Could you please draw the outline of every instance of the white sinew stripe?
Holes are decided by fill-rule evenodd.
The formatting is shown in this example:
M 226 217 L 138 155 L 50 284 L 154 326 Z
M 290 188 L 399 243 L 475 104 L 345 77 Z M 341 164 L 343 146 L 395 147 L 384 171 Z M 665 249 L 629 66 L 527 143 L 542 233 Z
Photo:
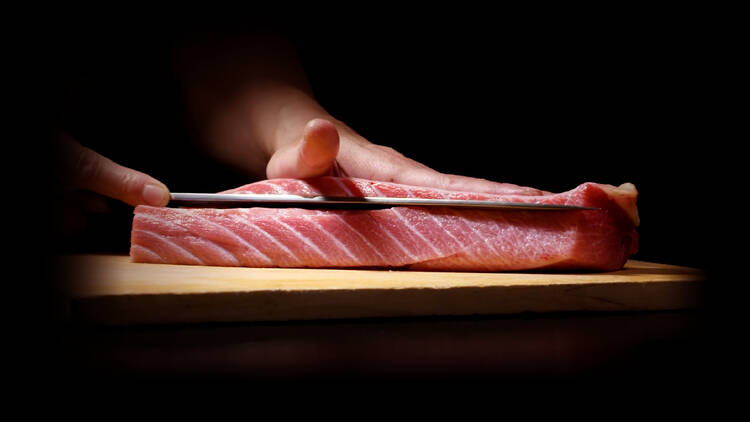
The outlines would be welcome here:
M 357 262 L 362 261 L 356 257 L 342 242 L 330 233 L 323 228 L 320 224 L 314 221 L 307 215 L 302 217 L 309 222 L 317 228 L 322 232 L 329 238 L 354 261 Z
M 225 256 L 225 258 L 235 262 L 236 265 L 240 265 L 240 261 L 236 257 L 236 256 L 224 248 L 214 242 L 208 240 L 200 236 L 200 240 L 205 242 L 209 244 L 215 248 L 220 250 L 221 254 Z M 181 228 L 189 233 L 193 232 L 189 228 L 177 223 L 162 219 L 150 214 L 143 214 L 142 217 L 153 221 L 159 224 L 168 225 Z M 173 209 L 179 211 L 184 211 L 179 209 Z M 173 242 L 169 242 L 175 245 L 177 245 Z M 201 260 L 201 264 L 205 263 Z M 190 254 L 194 256 L 194 254 Z
M 465 221 L 459 216 L 457 216 L 459 221 L 464 225 L 467 226 L 476 237 L 481 240 L 496 254 L 498 254 L 497 250 L 492 243 L 478 232 L 472 225 Z M 442 197 L 447 199 L 451 197 L 446 193 L 441 193 Z M 457 215 L 452 209 L 448 208 L 449 212 L 454 215 Z
M 340 215 L 334 214 L 336 218 L 340 220 L 343 224 L 360 237 L 383 261 L 385 263 L 387 262 L 386 258 L 382 255 L 372 243 L 358 230 L 345 221 Z
M 315 196 L 319 194 L 316 190 L 311 187 L 307 182 L 298 179 L 294 179 L 294 182 L 299 186 L 298 191 L 294 192 L 287 191 L 286 194 L 292 194 L 304 196 Z
M 380 225 L 382 230 L 404 253 L 410 257 L 412 261 L 417 262 L 418 258 L 409 251 L 395 236 L 391 233 L 389 229 L 382 225 Z
M 269 185 L 274 187 L 274 192 L 278 194 L 306 196 L 314 196 L 320 194 L 306 182 L 299 179 L 272 179 L 264 182 L 264 184 Z M 281 186 L 281 184 L 292 184 L 296 185 L 296 188 L 291 186 Z
M 395 207 L 390 209 L 402 222 L 408 228 L 420 238 L 435 252 L 437 256 L 441 257 L 445 255 L 445 254 L 441 252 L 417 230 L 402 216 L 397 207 Z M 373 186 L 373 188 L 379 196 L 384 196 L 380 190 Z
M 217 227 L 234 239 L 238 241 L 253 251 L 255 255 L 259 256 L 269 264 L 273 264 L 272 259 L 263 253 L 254 246 L 227 228 L 215 222 L 209 220 L 199 215 L 190 213 L 189 215 L 193 216 L 208 223 L 210 225 Z M 239 266 L 240 260 L 230 251 L 215 242 L 203 239 L 215 245 L 219 248 L 225 251 L 236 261 Z M 188 213 L 186 210 L 175 209 L 183 213 Z
M 179 251 L 183 255 L 191 257 L 201 265 L 205 265 L 203 261 L 198 257 L 186 249 L 182 247 L 171 241 L 165 237 L 160 235 L 157 233 L 147 230 L 139 229 L 135 229 L 136 232 L 141 232 L 149 235 L 155 238 L 159 241 L 166 244 Z
M 257 184 L 266 186 L 270 186 L 274 193 L 275 194 L 286 194 L 287 192 L 282 189 L 278 185 L 267 180 L 259 182 L 256 182 Z
M 413 261 L 417 261 L 417 257 L 410 253 L 399 240 L 392 235 L 388 230 L 385 230 L 386 235 L 394 241 L 400 249 L 410 257 Z M 358 231 L 352 227 L 339 216 L 336 216 L 349 227 L 369 245 L 378 256 L 385 261 L 385 257 Z M 334 240 L 337 244 L 344 249 L 347 254 L 355 260 L 359 261 L 340 241 L 321 228 L 321 230 Z M 332 178 L 349 196 L 355 196 L 351 190 L 338 178 Z M 293 230 L 297 235 L 302 236 L 300 234 Z
M 438 226 L 442 228 L 444 232 L 450 236 L 462 249 L 466 249 L 466 245 L 455 237 L 449 230 L 447 230 L 439 220 L 439 219 L 432 214 L 430 214 L 430 215 L 432 219 Z M 409 197 L 414 198 L 415 196 L 412 190 L 410 189 L 406 189 Z M 442 195 L 445 199 L 445 194 L 441 194 Z
M 263 236 L 269 240 L 277 246 L 285 251 L 288 256 L 293 257 L 300 265 L 302 262 L 297 255 L 292 252 L 289 248 L 273 236 L 260 227 L 255 224 L 249 219 L 243 219 L 236 215 L 232 215 L 232 219 L 239 223 L 244 224 L 253 229 L 257 231 Z
M 353 197 L 355 196 L 351 190 L 338 178 L 337 177 L 333 179 L 346 193 L 349 197 Z
M 325 262 L 330 262 L 327 256 L 311 241 L 296 230 L 287 224 L 282 221 L 278 218 L 274 220 L 279 224 L 284 227 L 291 232 L 301 240 L 323 258 Z
M 387 262 L 386 258 L 382 255 L 372 243 L 368 241 L 366 237 L 363 235 L 356 229 L 350 225 L 339 216 L 337 217 L 348 227 L 364 240 L 381 259 L 385 262 Z M 388 237 L 405 253 L 414 261 L 417 261 L 417 257 L 410 253 L 404 245 L 384 227 L 382 227 L 383 230 Z M 334 178 L 337 184 L 351 197 L 357 196 L 338 178 Z
M 486 246 L 490 249 L 496 254 L 499 254 L 499 252 L 492 243 L 486 237 L 481 235 L 476 229 L 473 225 L 463 221 L 459 215 L 458 217 L 459 221 L 461 221 L 464 225 L 468 227 L 475 236 L 485 243 Z M 453 210 L 449 211 L 454 215 L 457 215 Z
M 130 248 L 132 249 L 140 251 L 140 253 L 151 256 L 151 259 L 155 261 L 164 262 L 164 258 L 154 251 L 145 246 L 136 244 L 135 244 Z

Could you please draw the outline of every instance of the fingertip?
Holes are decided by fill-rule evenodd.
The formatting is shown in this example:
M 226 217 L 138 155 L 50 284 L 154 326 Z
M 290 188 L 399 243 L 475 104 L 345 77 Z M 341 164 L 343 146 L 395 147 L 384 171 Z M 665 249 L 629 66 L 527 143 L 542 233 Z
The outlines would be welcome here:
M 309 121 L 305 126 L 305 130 L 304 131 L 305 135 L 316 132 L 319 133 L 326 132 L 330 134 L 335 134 L 338 138 L 338 133 L 337 129 L 334 124 L 330 121 L 326 119 L 320 118 L 314 118 Z
M 338 154 L 340 142 L 338 131 L 334 124 L 327 120 L 318 118 L 310 121 L 306 124 L 304 132 L 302 145 L 299 151 L 300 155 L 300 161 L 312 170 L 327 171 L 333 163 Z
M 141 196 L 144 204 L 154 206 L 165 206 L 169 201 L 170 197 L 169 192 L 166 186 L 154 183 L 147 183 L 143 188 Z
M 325 175 L 331 168 L 337 157 L 340 144 L 338 130 L 333 123 L 325 119 L 316 118 L 307 122 L 303 130 L 301 138 L 295 143 L 288 145 L 276 151 L 268 162 L 266 169 L 267 177 L 272 178 L 286 177 L 291 178 L 307 178 Z

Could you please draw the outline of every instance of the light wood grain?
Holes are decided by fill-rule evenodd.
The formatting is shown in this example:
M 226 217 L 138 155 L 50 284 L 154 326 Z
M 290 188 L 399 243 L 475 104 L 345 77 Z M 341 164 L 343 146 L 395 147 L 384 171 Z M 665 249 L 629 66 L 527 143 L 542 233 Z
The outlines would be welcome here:
M 706 276 L 698 269 L 630 260 L 621 271 L 605 273 L 492 273 L 322 269 L 246 268 L 141 264 L 131 263 L 127 256 L 101 255 L 60 256 L 61 289 L 68 294 L 73 317 L 108 324 L 156 323 L 223 321 L 255 321 L 436 315 L 500 314 L 525 312 L 647 310 L 691 308 L 699 305 L 701 283 Z

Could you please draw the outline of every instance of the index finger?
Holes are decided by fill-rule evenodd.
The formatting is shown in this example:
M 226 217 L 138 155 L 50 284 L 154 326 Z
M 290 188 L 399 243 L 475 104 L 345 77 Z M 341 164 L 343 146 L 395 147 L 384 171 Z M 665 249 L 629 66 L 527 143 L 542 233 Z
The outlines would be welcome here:
M 64 142 L 63 170 L 69 187 L 89 190 L 124 202 L 134 206 L 142 204 L 157 206 L 166 205 L 169 200 L 169 191 L 165 185 L 147 174 L 120 165 L 88 148 L 81 145 L 76 141 L 68 137 Z

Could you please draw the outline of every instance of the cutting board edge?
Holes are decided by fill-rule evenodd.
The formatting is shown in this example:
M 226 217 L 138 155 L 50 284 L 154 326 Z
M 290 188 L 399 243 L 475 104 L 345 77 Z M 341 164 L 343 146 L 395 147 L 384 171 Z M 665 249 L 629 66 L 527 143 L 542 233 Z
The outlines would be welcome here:
M 624 283 L 615 290 L 610 286 L 573 286 L 556 286 L 552 288 L 537 286 L 514 286 L 468 287 L 452 289 L 432 289 L 410 288 L 393 290 L 373 289 L 355 291 L 337 290 L 306 292 L 293 291 L 227 292 L 208 295 L 188 293 L 141 295 L 118 295 L 71 298 L 72 319 L 108 325 L 152 324 L 160 323 L 235 322 L 351 319 L 392 317 L 455 316 L 594 311 L 645 311 L 691 309 L 701 307 L 701 282 L 689 282 L 678 284 L 664 282 L 649 285 L 650 300 L 642 298 L 642 286 Z
M 568 273 L 564 272 L 504 272 L 492 273 L 470 272 L 386 271 L 341 269 L 251 268 L 231 267 L 182 266 L 159 264 L 138 264 L 127 262 L 127 256 L 92 256 L 76 256 L 74 270 L 67 273 L 67 279 L 61 285 L 61 290 L 72 297 L 89 297 L 109 295 L 183 293 L 211 294 L 233 292 L 344 290 L 419 288 L 447 289 L 469 287 L 517 286 L 588 285 L 627 283 L 679 282 L 705 280 L 705 275 L 702 271 L 690 268 L 636 261 L 622 270 L 607 272 Z

